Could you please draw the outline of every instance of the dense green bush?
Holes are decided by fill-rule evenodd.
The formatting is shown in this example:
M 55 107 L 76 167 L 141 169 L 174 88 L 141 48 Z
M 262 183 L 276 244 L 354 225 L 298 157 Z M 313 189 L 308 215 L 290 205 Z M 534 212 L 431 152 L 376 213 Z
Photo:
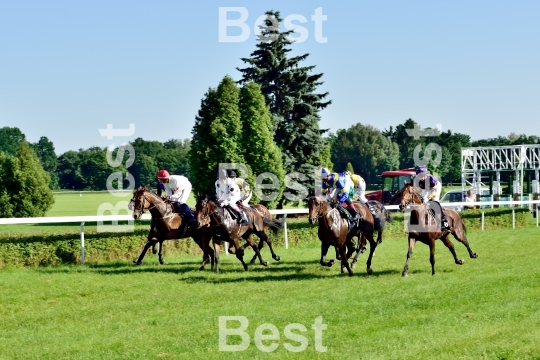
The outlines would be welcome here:
M 0 235 L 0 268 L 7 265 L 22 266 L 31 266 L 54 265 L 80 262 L 80 239 L 78 231 L 54 234 L 21 234 L 4 236 Z M 85 232 L 85 253 L 86 261 L 91 263 L 104 261 L 125 260 L 133 260 L 138 256 L 146 241 L 147 230 L 139 225 L 133 233 L 96 233 L 95 230 Z M 317 231 L 317 225 L 310 225 L 305 217 L 287 219 L 289 247 L 302 246 L 318 242 Z M 512 209 L 485 209 L 485 229 L 512 228 Z M 164 256 L 184 254 L 202 254 L 199 248 L 191 238 L 178 241 L 164 241 Z M 384 239 L 396 240 L 406 238 L 403 228 L 403 213 L 393 213 L 394 221 L 388 225 L 384 232 Z M 476 210 L 460 213 L 469 230 L 479 230 L 481 226 L 481 210 Z M 516 227 L 522 228 L 530 225 L 534 220 L 527 209 L 516 209 Z M 275 246 L 284 246 L 283 230 L 277 236 L 270 232 L 269 236 Z M 155 262 L 155 258 L 146 258 L 146 262 Z M 469 240 L 474 242 L 474 236 L 469 236 Z

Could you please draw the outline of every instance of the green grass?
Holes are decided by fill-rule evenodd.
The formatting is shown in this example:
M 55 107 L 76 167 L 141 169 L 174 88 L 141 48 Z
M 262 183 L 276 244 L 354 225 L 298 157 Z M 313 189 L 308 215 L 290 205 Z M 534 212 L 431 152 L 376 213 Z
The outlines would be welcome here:
M 479 254 L 479 259 L 469 259 L 463 246 L 456 242 L 458 257 L 466 259 L 463 266 L 455 265 L 448 250 L 438 241 L 436 255 L 436 276 L 431 276 L 428 247 L 418 243 L 411 261 L 409 278 L 400 278 L 407 247 L 405 237 L 385 239 L 377 251 L 373 263 L 374 275 L 367 276 L 363 265 L 367 256 L 363 254 L 354 278 L 339 274 L 339 267 L 324 268 L 319 265 L 319 244 L 315 240 L 289 249 L 277 248 L 282 262 L 273 262 L 267 269 L 257 265 L 244 272 L 234 256 L 222 256 L 222 274 L 196 271 L 201 256 L 166 258 L 167 264 L 159 267 L 155 256 L 149 255 L 141 268 L 127 262 L 97 263 L 86 266 L 69 266 L 30 268 L 8 267 L 0 271 L 0 359 L 7 359 L 227 359 L 296 358 L 413 359 L 538 359 L 540 352 L 540 309 L 537 304 L 540 285 L 540 231 L 536 228 L 514 230 L 470 231 L 469 238 L 473 250 Z M 272 323 L 280 330 L 280 345 L 288 341 L 283 335 L 283 328 L 291 322 L 306 325 L 309 345 L 305 352 L 289 353 L 282 345 L 273 353 L 261 353 L 253 343 L 254 328 L 264 323 Z M 249 323 L 247 332 L 252 339 L 250 348 L 238 353 L 218 352 L 218 316 L 247 316 Z M 328 353 L 318 353 L 314 350 L 311 323 L 320 315 L 328 327 L 323 336 L 323 345 L 328 347 Z

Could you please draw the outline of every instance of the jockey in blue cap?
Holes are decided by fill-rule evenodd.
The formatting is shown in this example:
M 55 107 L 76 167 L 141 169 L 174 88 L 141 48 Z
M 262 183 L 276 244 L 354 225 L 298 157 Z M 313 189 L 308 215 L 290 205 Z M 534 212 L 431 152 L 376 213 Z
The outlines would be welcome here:
M 352 222 L 357 223 L 360 217 L 353 204 L 352 199 L 354 192 L 354 185 L 350 177 L 343 173 L 330 173 L 328 169 L 322 167 L 321 171 L 322 189 L 325 190 L 330 191 L 330 199 L 337 201 L 347 208 L 352 217 Z
M 442 185 L 435 177 L 428 173 L 426 166 L 417 166 L 416 171 L 417 177 L 420 179 L 418 184 L 421 189 L 421 193 L 424 204 L 430 201 L 440 201 L 440 196 L 442 188 Z M 449 229 L 449 225 L 444 210 L 441 205 L 441 226 L 443 231 Z

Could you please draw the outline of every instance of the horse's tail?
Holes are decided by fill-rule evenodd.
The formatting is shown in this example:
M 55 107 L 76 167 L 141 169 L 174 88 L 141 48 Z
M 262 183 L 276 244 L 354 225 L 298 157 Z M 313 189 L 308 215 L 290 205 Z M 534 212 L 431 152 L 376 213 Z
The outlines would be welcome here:
M 383 206 L 384 211 L 385 213 L 385 217 L 388 222 L 391 223 L 393 222 L 393 218 L 390 211 L 389 211 Z
M 262 218 L 264 225 L 269 227 L 274 233 L 275 234 L 277 234 L 278 230 L 282 228 L 283 228 L 283 226 L 284 218 L 283 220 L 273 219 L 269 219 L 265 217 L 262 217 Z

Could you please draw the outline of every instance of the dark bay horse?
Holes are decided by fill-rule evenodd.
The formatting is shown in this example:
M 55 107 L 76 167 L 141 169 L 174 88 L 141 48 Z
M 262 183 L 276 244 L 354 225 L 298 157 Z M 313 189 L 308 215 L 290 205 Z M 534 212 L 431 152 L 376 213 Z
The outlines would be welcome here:
M 217 200 L 204 195 L 199 197 L 196 205 L 197 217 L 200 226 L 210 225 L 217 233 L 212 233 L 214 249 L 215 269 L 219 274 L 219 251 L 222 240 L 229 242 L 234 249 L 233 252 L 243 265 L 245 271 L 249 268 L 243 259 L 244 249 L 239 243 L 240 238 L 245 239 L 255 252 L 255 256 L 259 259 L 261 265 L 266 266 L 269 264 L 262 259 L 258 246 L 251 238 L 252 233 L 256 235 L 263 241 L 269 242 L 265 231 L 265 227 L 269 227 L 276 230 L 281 228 L 282 224 L 276 220 L 270 220 L 261 216 L 256 210 L 249 208 L 243 208 L 249 220 L 249 224 L 242 226 L 230 215 L 229 211 L 219 205 Z
M 358 250 L 361 244 L 368 240 L 370 244 L 370 253 L 366 264 L 368 274 L 372 273 L 371 265 L 372 259 L 377 243 L 372 236 L 375 230 L 374 219 L 367 206 L 359 202 L 355 202 L 354 205 L 362 219 L 360 228 L 349 232 L 348 220 L 342 217 L 340 213 L 336 208 L 332 208 L 325 198 L 318 196 L 311 196 L 308 201 L 309 215 L 309 223 L 313 224 L 318 221 L 319 225 L 318 230 L 318 236 L 321 242 L 321 254 L 320 265 L 329 267 L 334 264 L 334 260 L 326 261 L 326 255 L 330 245 L 334 246 L 341 256 L 341 271 L 347 270 L 351 277 L 353 272 L 348 260 L 355 249 L 352 240 L 354 236 L 360 236 L 357 252 L 354 263 L 357 259 L 360 252 Z
M 456 253 L 454 246 L 449 237 L 450 234 L 467 248 L 470 258 L 478 258 L 477 254 L 472 252 L 467 239 L 466 232 L 466 227 L 458 213 L 452 209 L 444 209 L 450 226 L 450 230 L 442 231 L 438 222 L 440 218 L 436 219 L 434 213 L 427 204 L 424 204 L 420 195 L 414 188 L 412 184 L 406 184 L 404 188 L 393 196 L 401 196 L 401 201 L 399 205 L 401 211 L 405 211 L 406 207 L 412 204 L 411 208 L 410 219 L 408 225 L 408 242 L 409 246 L 406 261 L 402 275 L 407 277 L 408 273 L 409 262 L 413 252 L 416 241 L 419 241 L 429 246 L 430 250 L 430 261 L 432 268 L 432 275 L 435 275 L 435 260 L 434 256 L 435 250 L 435 240 L 440 239 L 453 255 L 455 263 L 459 265 L 463 264 L 464 260 L 458 259 Z
M 166 202 L 156 194 L 145 187 L 140 187 L 133 193 L 133 216 L 135 220 L 140 219 L 142 215 L 146 210 L 150 211 L 152 217 L 153 225 L 148 236 L 148 240 L 138 258 L 133 262 L 137 265 L 140 265 L 148 249 L 152 246 L 159 245 L 159 250 L 158 255 L 160 264 L 164 264 L 162 253 L 162 241 L 192 237 L 203 251 L 203 262 L 200 269 L 202 270 L 210 260 L 214 267 L 214 258 L 213 253 L 207 246 L 210 240 L 210 230 L 209 226 L 187 226 L 180 214 L 174 213 L 172 205 Z
M 273 231 L 276 235 L 279 227 L 280 229 L 283 225 L 283 221 L 274 220 L 272 215 L 269 211 L 264 205 L 260 204 L 249 205 L 254 209 L 265 219 L 272 221 L 276 226 L 271 227 L 263 221 L 264 225 L 263 231 L 266 233 L 269 229 Z M 258 245 L 259 251 L 263 248 L 265 243 L 267 244 L 270 250 L 273 259 L 280 262 L 280 257 L 275 253 L 273 248 L 272 243 L 268 237 L 264 238 L 261 238 Z M 251 264 L 254 264 L 257 257 L 255 253 L 253 257 L 250 261 Z M 241 247 L 244 249 L 250 246 L 248 241 Z

